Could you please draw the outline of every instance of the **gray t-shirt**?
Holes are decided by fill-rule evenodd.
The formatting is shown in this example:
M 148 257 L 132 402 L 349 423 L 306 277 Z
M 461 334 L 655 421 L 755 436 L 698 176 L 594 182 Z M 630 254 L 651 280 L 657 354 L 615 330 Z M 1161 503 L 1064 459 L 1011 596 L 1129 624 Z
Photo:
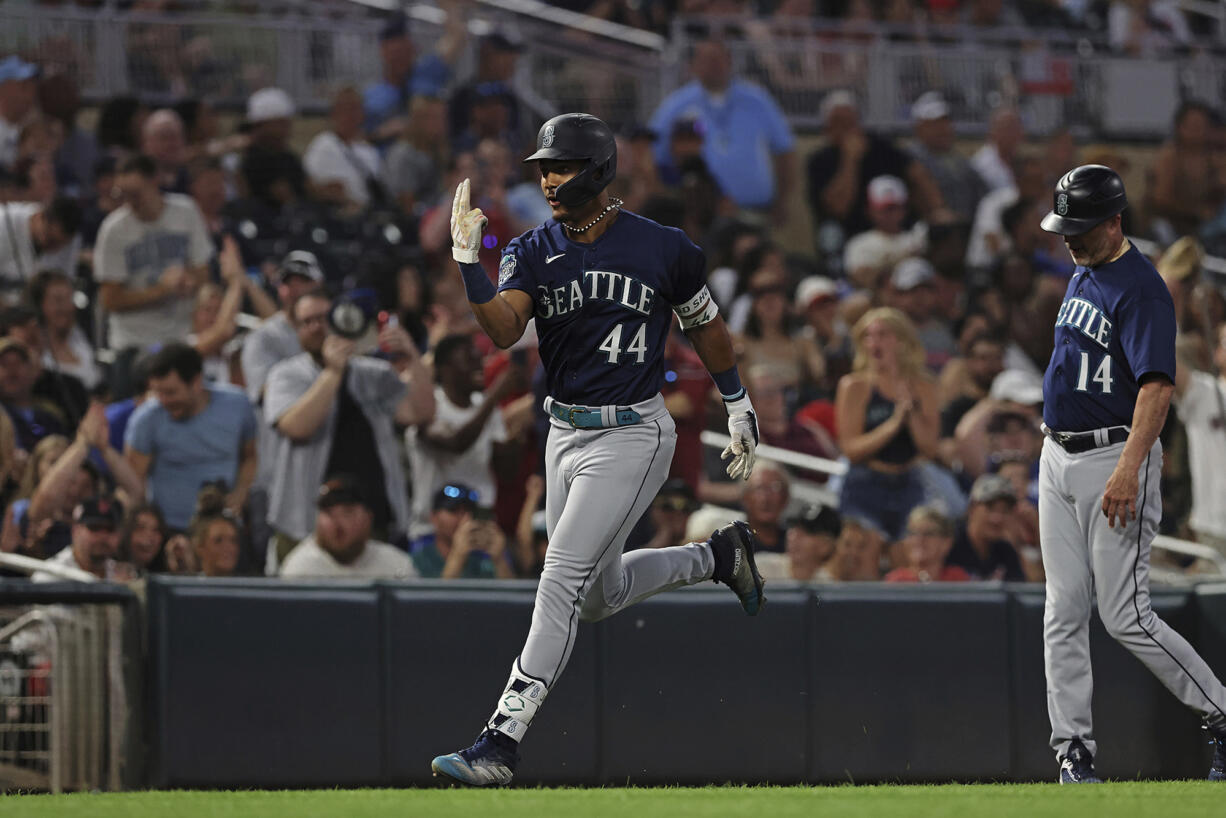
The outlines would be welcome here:
M 335 401 L 323 423 L 310 440 L 295 442 L 275 430 L 275 424 L 309 389 L 323 370 L 307 352 L 274 365 L 269 374 L 264 393 L 264 418 L 274 428 L 273 465 L 268 522 L 279 531 L 301 541 L 313 530 L 316 498 L 330 457 L 338 412 Z M 394 423 L 395 410 L 407 390 L 387 361 L 358 355 L 349 361 L 344 386 L 359 406 L 371 427 L 392 513 L 392 534 L 399 535 L 407 532 L 409 513 L 407 490 Z
M 385 161 L 387 187 L 393 195 L 400 196 L 406 193 L 412 195 L 417 202 L 429 202 L 441 189 L 441 177 L 438 164 L 434 158 L 404 141 L 396 143 L 389 151 Z
M 249 400 L 257 406 L 261 403 L 268 376 L 273 366 L 302 352 L 296 331 L 283 312 L 278 312 L 265 321 L 244 340 L 241 355 L 241 364 Z M 257 437 L 259 464 L 255 485 L 265 489 L 271 485 L 276 451 L 276 435 L 261 411 L 259 418 Z
M 214 252 L 214 247 L 199 209 L 190 197 L 177 194 L 164 194 L 164 206 L 158 218 L 151 222 L 141 221 L 126 204 L 108 216 L 101 225 L 95 248 L 95 279 L 100 282 L 120 283 L 135 290 L 153 286 L 168 267 L 177 264 L 189 269 L 208 263 Z M 184 339 L 190 330 L 193 298 L 189 297 L 172 297 L 143 308 L 109 314 L 109 344 L 114 350 Z
M 409 555 L 389 544 L 372 540 L 368 541 L 362 554 L 350 564 L 341 564 L 319 545 L 312 534 L 306 538 L 289 553 L 280 569 L 280 577 L 288 578 L 412 579 L 420 576 Z
M 80 251 L 81 241 L 79 236 L 75 236 L 68 244 L 56 251 L 36 255 L 31 235 L 30 224 L 31 217 L 43 208 L 39 203 L 15 202 L 0 206 L 0 280 L 7 285 L 22 286 L 36 273 L 46 270 L 53 270 L 75 278 L 75 263 Z

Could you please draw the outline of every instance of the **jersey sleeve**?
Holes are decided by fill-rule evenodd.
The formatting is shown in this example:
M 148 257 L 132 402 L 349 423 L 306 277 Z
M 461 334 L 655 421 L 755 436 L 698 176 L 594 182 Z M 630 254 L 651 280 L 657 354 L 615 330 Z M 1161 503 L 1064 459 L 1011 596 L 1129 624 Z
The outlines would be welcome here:
M 1163 298 L 1147 293 L 1143 293 L 1122 300 L 1117 312 L 1117 330 L 1120 343 L 1128 365 L 1137 381 L 1148 374 L 1162 374 L 1173 383 L 1175 379 L 1176 361 L 1175 349 L 1176 325 L 1173 303 L 1169 297 Z
M 699 247 L 678 231 L 679 235 L 679 250 L 674 267 L 670 293 L 672 306 L 681 307 L 696 296 L 706 285 L 706 262 L 705 255 Z
M 531 256 L 530 249 L 521 237 L 511 241 L 504 250 L 499 263 L 498 291 L 511 290 L 521 290 L 531 294 L 535 292 L 536 281 L 533 269 L 535 260 Z

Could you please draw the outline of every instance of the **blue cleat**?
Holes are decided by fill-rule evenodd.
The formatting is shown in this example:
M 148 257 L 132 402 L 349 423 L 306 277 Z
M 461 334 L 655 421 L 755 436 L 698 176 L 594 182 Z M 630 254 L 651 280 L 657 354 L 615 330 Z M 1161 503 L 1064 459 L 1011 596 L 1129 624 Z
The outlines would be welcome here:
M 1103 783 L 1095 773 L 1092 756 L 1080 741 L 1075 739 L 1071 743 L 1066 754 L 1061 760 L 1059 784 L 1067 784 Z
M 714 556 L 716 566 L 713 579 L 729 586 L 736 594 L 747 614 L 751 616 L 756 615 L 765 603 L 764 582 L 755 564 L 754 551 L 759 544 L 749 525 L 741 521 L 737 521 L 714 531 L 708 541 Z
M 1210 735 L 1210 744 L 1215 749 L 1208 777 L 1209 781 L 1226 781 L 1226 723 L 1219 726 L 1212 726 L 1205 723 L 1204 728 Z
M 452 754 L 436 757 L 431 764 L 435 777 L 443 777 L 464 785 L 477 787 L 506 785 L 510 783 L 519 760 L 516 741 L 495 730 L 486 729 L 471 747 Z

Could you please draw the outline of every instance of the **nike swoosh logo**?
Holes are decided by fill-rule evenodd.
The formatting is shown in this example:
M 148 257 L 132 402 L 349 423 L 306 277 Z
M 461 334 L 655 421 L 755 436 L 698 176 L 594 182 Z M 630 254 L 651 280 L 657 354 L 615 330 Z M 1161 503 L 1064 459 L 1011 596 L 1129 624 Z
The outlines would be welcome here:
M 548 264 L 565 255 L 565 253 L 561 253 L 556 255 L 547 257 L 544 263 Z

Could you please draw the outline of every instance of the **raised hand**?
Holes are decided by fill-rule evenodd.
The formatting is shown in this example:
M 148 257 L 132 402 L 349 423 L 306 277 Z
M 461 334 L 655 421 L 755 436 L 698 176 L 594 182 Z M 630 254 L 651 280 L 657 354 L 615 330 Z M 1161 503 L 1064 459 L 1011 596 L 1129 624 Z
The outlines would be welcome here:
M 482 241 L 482 234 L 488 221 L 480 209 L 470 208 L 470 181 L 467 177 L 457 188 L 453 203 L 451 219 L 451 232 L 453 243 L 453 258 L 460 263 L 477 263 Z

